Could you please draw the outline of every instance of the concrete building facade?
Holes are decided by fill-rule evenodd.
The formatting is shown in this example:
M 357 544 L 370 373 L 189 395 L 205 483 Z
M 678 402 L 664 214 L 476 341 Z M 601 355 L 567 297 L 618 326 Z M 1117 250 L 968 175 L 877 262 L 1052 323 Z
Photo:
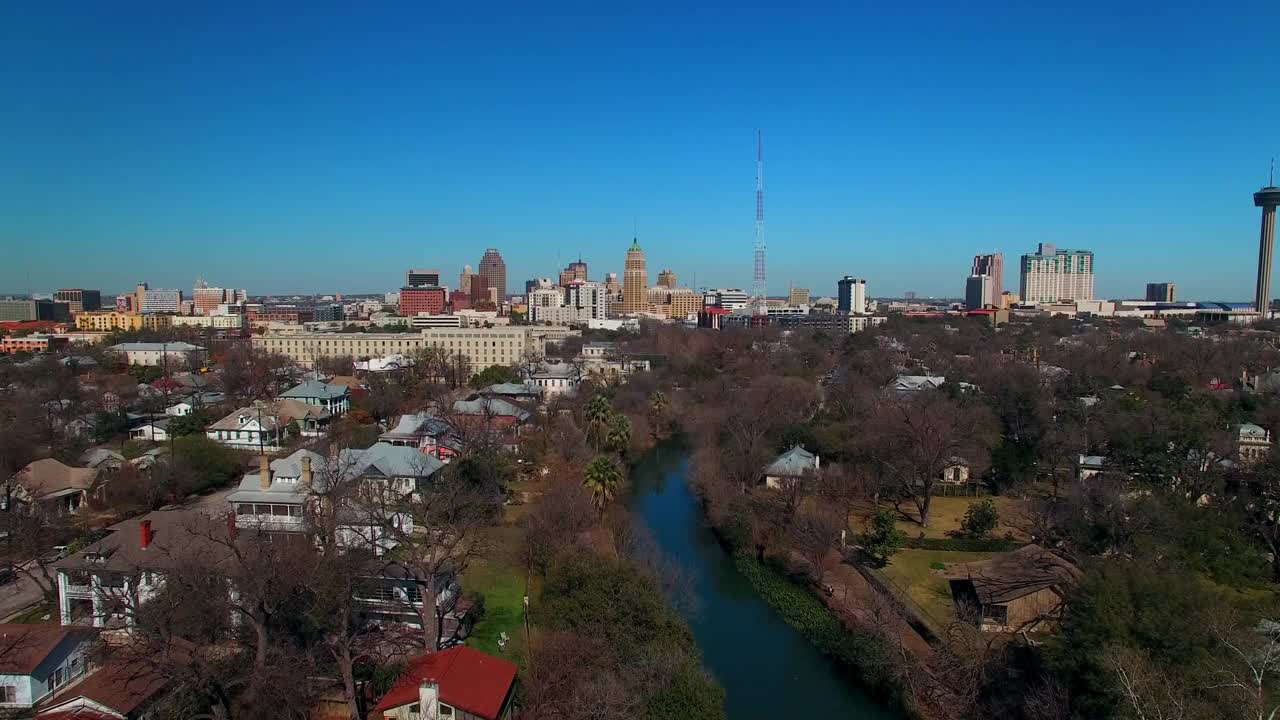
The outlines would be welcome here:
M 633 243 L 627 251 L 625 260 L 622 292 L 623 296 L 621 311 L 625 313 L 635 313 L 646 312 L 648 305 L 647 291 L 648 287 L 648 280 L 645 254 L 639 245 L 637 239 L 633 239 Z
M 530 358 L 540 358 L 544 354 L 543 336 L 527 326 L 503 326 L 491 328 L 426 328 L 417 333 L 314 333 L 270 334 L 252 338 L 254 348 L 283 355 L 301 366 L 311 367 L 317 359 L 347 356 L 355 358 L 383 357 L 395 353 L 406 355 L 423 348 L 437 348 L 462 357 L 472 371 L 477 371 L 492 365 L 516 365 Z
M 1022 255 L 1019 295 L 1024 303 L 1050 303 L 1062 300 L 1092 300 L 1094 295 L 1094 256 L 1090 250 L 1057 249 L 1053 244 L 1041 243 L 1036 253 Z
M 490 248 L 485 251 L 479 265 L 479 275 L 484 279 L 486 288 L 495 289 L 497 296 L 496 302 L 500 304 L 507 299 L 506 269 L 505 262 L 496 248 Z M 486 298 L 482 296 L 478 298 L 473 291 L 472 296 L 473 303 Z

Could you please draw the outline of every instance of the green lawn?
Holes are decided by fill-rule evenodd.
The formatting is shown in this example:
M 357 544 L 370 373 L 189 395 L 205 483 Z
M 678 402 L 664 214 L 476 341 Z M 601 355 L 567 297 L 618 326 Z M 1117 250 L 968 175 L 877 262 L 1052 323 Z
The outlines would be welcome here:
M 520 549 L 522 542 L 522 531 L 518 528 L 507 526 L 491 529 L 491 550 L 488 557 L 472 564 L 462 576 L 463 592 L 481 592 L 486 600 L 484 617 L 475 625 L 467 639 L 467 644 L 479 650 L 520 663 L 523 663 L 523 598 L 525 594 L 525 572 L 520 560 Z M 498 641 L 504 631 L 510 639 L 504 649 L 499 649 Z
M 945 564 L 986 560 L 995 554 L 987 552 L 958 552 L 927 550 L 904 549 L 892 557 L 889 565 L 877 571 L 913 600 L 933 622 L 936 628 L 941 630 L 955 620 L 954 605 L 952 600 L 948 581 L 943 575 L 932 568 L 930 564 L 939 563 Z
M 913 503 L 906 501 L 900 504 L 901 513 L 896 525 L 909 537 L 944 538 L 958 530 L 969 506 L 990 497 L 996 506 L 1000 521 L 992 536 L 1003 537 L 1008 533 L 1021 538 L 1026 534 L 1016 526 L 1025 512 L 1026 504 L 1023 500 L 1007 496 L 936 496 L 931 500 L 930 513 L 930 526 L 926 529 L 919 524 L 917 511 Z M 874 513 L 871 504 L 855 509 L 850 531 L 857 533 L 864 532 L 866 520 Z M 881 509 L 894 509 L 890 505 L 882 504 Z
M 59 622 L 47 604 L 40 603 L 11 618 L 8 622 L 22 624 L 47 624 Z M 44 618 L 47 614 L 48 618 Z

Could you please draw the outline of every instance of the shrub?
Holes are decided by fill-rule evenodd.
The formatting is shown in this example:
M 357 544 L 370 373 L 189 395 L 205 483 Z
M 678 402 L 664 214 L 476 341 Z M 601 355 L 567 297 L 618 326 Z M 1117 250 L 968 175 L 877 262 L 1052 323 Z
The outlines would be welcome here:
M 964 537 L 971 539 L 980 539 L 985 538 L 996 529 L 998 522 L 998 512 L 991 498 L 986 498 L 980 502 L 972 504 L 968 507 L 960 526 L 960 534 Z
M 864 551 L 882 565 L 886 563 L 890 557 L 901 549 L 905 541 L 905 533 L 897 527 L 896 520 L 893 514 L 886 510 L 880 510 L 870 520 L 868 532 L 862 535 L 860 542 Z

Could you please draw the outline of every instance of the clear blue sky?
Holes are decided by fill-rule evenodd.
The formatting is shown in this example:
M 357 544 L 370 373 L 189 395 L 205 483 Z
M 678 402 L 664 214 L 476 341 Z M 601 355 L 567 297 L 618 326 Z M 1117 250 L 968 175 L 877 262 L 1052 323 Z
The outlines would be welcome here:
M 136 280 L 189 289 L 197 274 L 216 284 L 266 291 L 378 291 L 396 288 L 407 266 L 439 266 L 451 282 L 490 245 L 503 251 L 512 288 L 526 277 L 550 275 L 581 251 L 593 274 L 621 270 L 635 218 L 652 274 L 671 266 L 686 284 L 750 285 L 756 127 L 764 128 L 770 291 L 781 294 L 790 282 L 830 295 L 842 273 L 867 277 L 871 295 L 960 295 L 973 253 L 998 249 L 1006 254 L 1006 285 L 1017 290 L 1017 256 L 1042 241 L 1094 250 L 1100 296 L 1139 297 L 1146 281 L 1175 281 L 1186 298 L 1246 300 L 1252 293 L 1259 218 L 1249 194 L 1265 182 L 1269 157 L 1280 152 L 1280 95 L 1275 14 L 1270 4 L 938 3 L 719 5 L 690 9 L 687 3 L 441 3 L 299 4 L 270 11 L 253 4 L 29 3 L 6 7 L 0 30 L 0 292 L 78 286 L 122 290 Z

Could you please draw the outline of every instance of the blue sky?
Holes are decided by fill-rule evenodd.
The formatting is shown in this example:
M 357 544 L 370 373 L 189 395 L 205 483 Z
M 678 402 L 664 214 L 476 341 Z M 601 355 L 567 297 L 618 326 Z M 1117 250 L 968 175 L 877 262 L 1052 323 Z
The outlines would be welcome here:
M 1280 153 L 1280 92 L 1275 83 L 1277 34 L 1267 5 L 1044 3 L 719 4 L 586 2 L 578 4 L 384 3 L 280 6 L 189 3 L 25 3 L 4 9 L 0 29 L 0 292 L 75 286 L 120 290 L 143 278 L 155 286 L 189 288 L 195 277 L 253 292 L 393 290 L 408 266 L 439 266 L 449 279 L 493 245 L 506 256 L 511 286 L 528 277 L 547 276 L 581 252 L 593 274 L 621 270 L 634 220 L 653 275 L 666 266 L 699 285 L 750 285 L 756 128 L 764 128 L 770 292 L 783 293 L 789 282 L 831 295 L 840 274 L 867 277 L 871 295 L 959 295 L 974 252 L 1004 251 L 1007 285 L 1016 290 L 1016 256 L 1043 242 L 1094 250 L 1100 296 L 1139 297 L 1146 281 L 1174 281 L 1185 298 L 1245 300 L 1252 296 L 1258 222 L 1249 194 L 1265 182 L 1269 157 Z

